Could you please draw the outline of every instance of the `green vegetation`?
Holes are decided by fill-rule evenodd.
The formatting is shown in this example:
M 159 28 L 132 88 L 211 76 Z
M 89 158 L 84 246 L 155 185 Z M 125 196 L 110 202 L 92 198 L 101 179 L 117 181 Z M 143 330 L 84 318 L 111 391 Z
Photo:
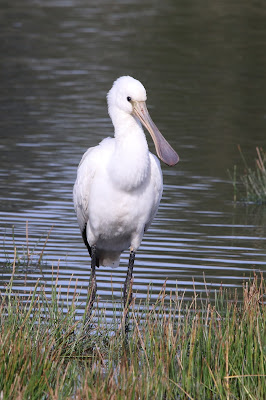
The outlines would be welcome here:
M 242 184 L 245 191 L 245 196 L 242 196 L 245 202 L 251 202 L 261 204 L 266 204 L 266 155 L 263 150 L 264 149 L 256 148 L 257 156 L 255 163 L 255 170 L 249 167 L 244 156 L 239 145 L 239 151 L 244 164 L 245 170 L 243 175 L 238 178 L 236 170 L 237 169 L 235 165 L 233 175 L 229 172 L 230 177 L 232 181 L 234 188 L 234 201 L 236 201 L 238 192 L 242 193 L 240 188 L 240 191 L 237 182 L 239 179 Z
M 266 340 L 265 336 L 266 316 L 265 294 L 266 286 L 262 276 L 256 276 L 243 286 L 243 300 L 239 301 L 236 294 L 222 289 L 216 293 L 215 300 L 201 299 L 195 294 L 191 302 L 187 302 L 176 292 L 167 297 L 164 286 L 155 304 L 151 304 L 149 292 L 145 304 L 133 304 L 130 315 L 131 328 L 128 340 L 124 338 L 120 313 L 115 309 L 118 305 L 114 303 L 114 314 L 112 324 L 106 321 L 105 312 L 95 305 L 95 315 L 78 319 L 79 300 L 77 295 L 63 297 L 57 281 L 53 285 L 51 297 L 47 298 L 44 288 L 37 283 L 33 293 L 27 298 L 17 295 L 12 288 L 12 278 L 5 292 L 1 294 L 0 313 L 0 399 L 37 399 L 100 399 L 157 399 L 266 399 Z

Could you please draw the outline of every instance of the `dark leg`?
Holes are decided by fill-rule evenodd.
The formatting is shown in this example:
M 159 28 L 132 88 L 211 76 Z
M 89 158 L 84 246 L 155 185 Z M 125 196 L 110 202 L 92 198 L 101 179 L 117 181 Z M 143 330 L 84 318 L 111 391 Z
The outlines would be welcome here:
M 129 262 L 126 279 L 124 285 L 123 296 L 125 312 L 125 333 L 127 334 L 129 330 L 128 323 L 128 309 L 131 303 L 132 299 L 132 279 L 133 269 L 135 257 L 135 253 L 132 249 L 130 252 Z
M 95 271 L 96 265 L 96 246 L 94 245 L 92 246 L 91 247 L 91 274 L 89 286 L 89 294 L 88 311 L 90 313 L 92 309 L 96 294 L 97 287 L 96 280 L 96 275 Z

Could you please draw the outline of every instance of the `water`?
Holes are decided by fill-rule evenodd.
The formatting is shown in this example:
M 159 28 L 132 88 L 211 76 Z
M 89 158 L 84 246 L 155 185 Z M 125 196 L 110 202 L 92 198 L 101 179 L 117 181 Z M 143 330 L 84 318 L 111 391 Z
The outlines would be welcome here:
M 46 0 L 14 0 L 11 7 L 6 1 L 1 3 L 0 31 L 1 35 L 0 148 L 1 220 L 0 235 L 1 288 L 5 286 L 11 275 L 14 244 L 12 230 L 14 225 L 15 245 L 20 256 L 27 252 L 26 225 L 28 220 L 28 247 L 33 254 L 29 264 L 21 262 L 15 273 L 14 288 L 28 293 L 40 277 L 49 294 L 53 267 L 57 271 L 63 295 L 74 290 L 76 279 L 81 298 L 85 298 L 89 274 L 89 259 L 79 231 L 72 203 L 72 189 L 79 160 L 86 149 L 112 133 L 112 126 L 107 113 L 105 96 L 113 81 L 121 75 L 129 74 L 142 81 L 148 92 L 148 107 L 155 122 L 179 154 L 182 161 L 174 168 L 163 167 L 165 189 L 159 212 L 137 255 L 134 272 L 134 288 L 139 298 L 146 296 L 147 286 L 152 281 L 155 297 L 167 278 L 167 292 L 177 287 L 189 298 L 193 290 L 204 291 L 204 278 L 212 292 L 222 285 L 239 288 L 254 271 L 266 271 L 266 207 L 233 205 L 233 192 L 226 172 L 236 164 L 242 165 L 236 144 L 241 145 L 249 163 L 253 166 L 256 146 L 266 147 L 266 97 L 265 8 L 262 2 L 251 3 L 247 1 L 235 5 L 227 2 L 187 2 L 139 0 L 114 2 L 101 0 L 90 2 L 83 0 L 50 1 Z M 128 253 L 124 252 L 119 269 L 101 268 L 97 271 L 99 302 L 110 304 L 111 296 L 119 302 L 126 271 Z M 53 225 L 44 253 L 42 268 L 37 263 L 48 233 Z M 155 150 L 149 138 L 150 148 Z

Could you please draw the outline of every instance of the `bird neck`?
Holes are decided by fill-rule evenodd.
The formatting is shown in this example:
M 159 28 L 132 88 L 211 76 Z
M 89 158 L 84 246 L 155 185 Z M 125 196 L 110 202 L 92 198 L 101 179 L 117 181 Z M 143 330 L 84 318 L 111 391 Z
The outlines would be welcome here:
M 114 184 L 123 190 L 128 190 L 126 191 L 134 190 L 141 186 L 148 178 L 150 170 L 150 162 L 148 146 L 144 132 L 140 123 L 131 115 L 121 112 L 118 118 L 112 118 L 115 130 L 115 149 L 113 155 L 110 160 L 110 177 Z

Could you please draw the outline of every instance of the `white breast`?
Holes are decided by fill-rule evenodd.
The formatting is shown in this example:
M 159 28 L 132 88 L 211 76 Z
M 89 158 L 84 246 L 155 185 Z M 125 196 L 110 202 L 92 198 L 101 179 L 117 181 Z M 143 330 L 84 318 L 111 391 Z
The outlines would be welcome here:
M 115 147 L 115 139 L 107 138 L 100 145 L 92 149 L 85 154 L 79 167 L 77 178 L 74 189 L 75 206 L 81 231 L 87 223 L 87 239 L 90 244 L 96 244 L 98 251 L 101 265 L 117 264 L 122 251 L 132 247 L 137 250 L 141 242 L 144 232 L 150 224 L 158 208 L 162 193 L 162 176 L 159 162 L 156 157 L 148 152 L 146 157 L 134 158 L 133 154 L 138 154 L 136 145 L 131 156 L 130 151 L 126 158 L 117 164 L 117 155 Z M 145 166 L 139 162 L 144 159 Z

